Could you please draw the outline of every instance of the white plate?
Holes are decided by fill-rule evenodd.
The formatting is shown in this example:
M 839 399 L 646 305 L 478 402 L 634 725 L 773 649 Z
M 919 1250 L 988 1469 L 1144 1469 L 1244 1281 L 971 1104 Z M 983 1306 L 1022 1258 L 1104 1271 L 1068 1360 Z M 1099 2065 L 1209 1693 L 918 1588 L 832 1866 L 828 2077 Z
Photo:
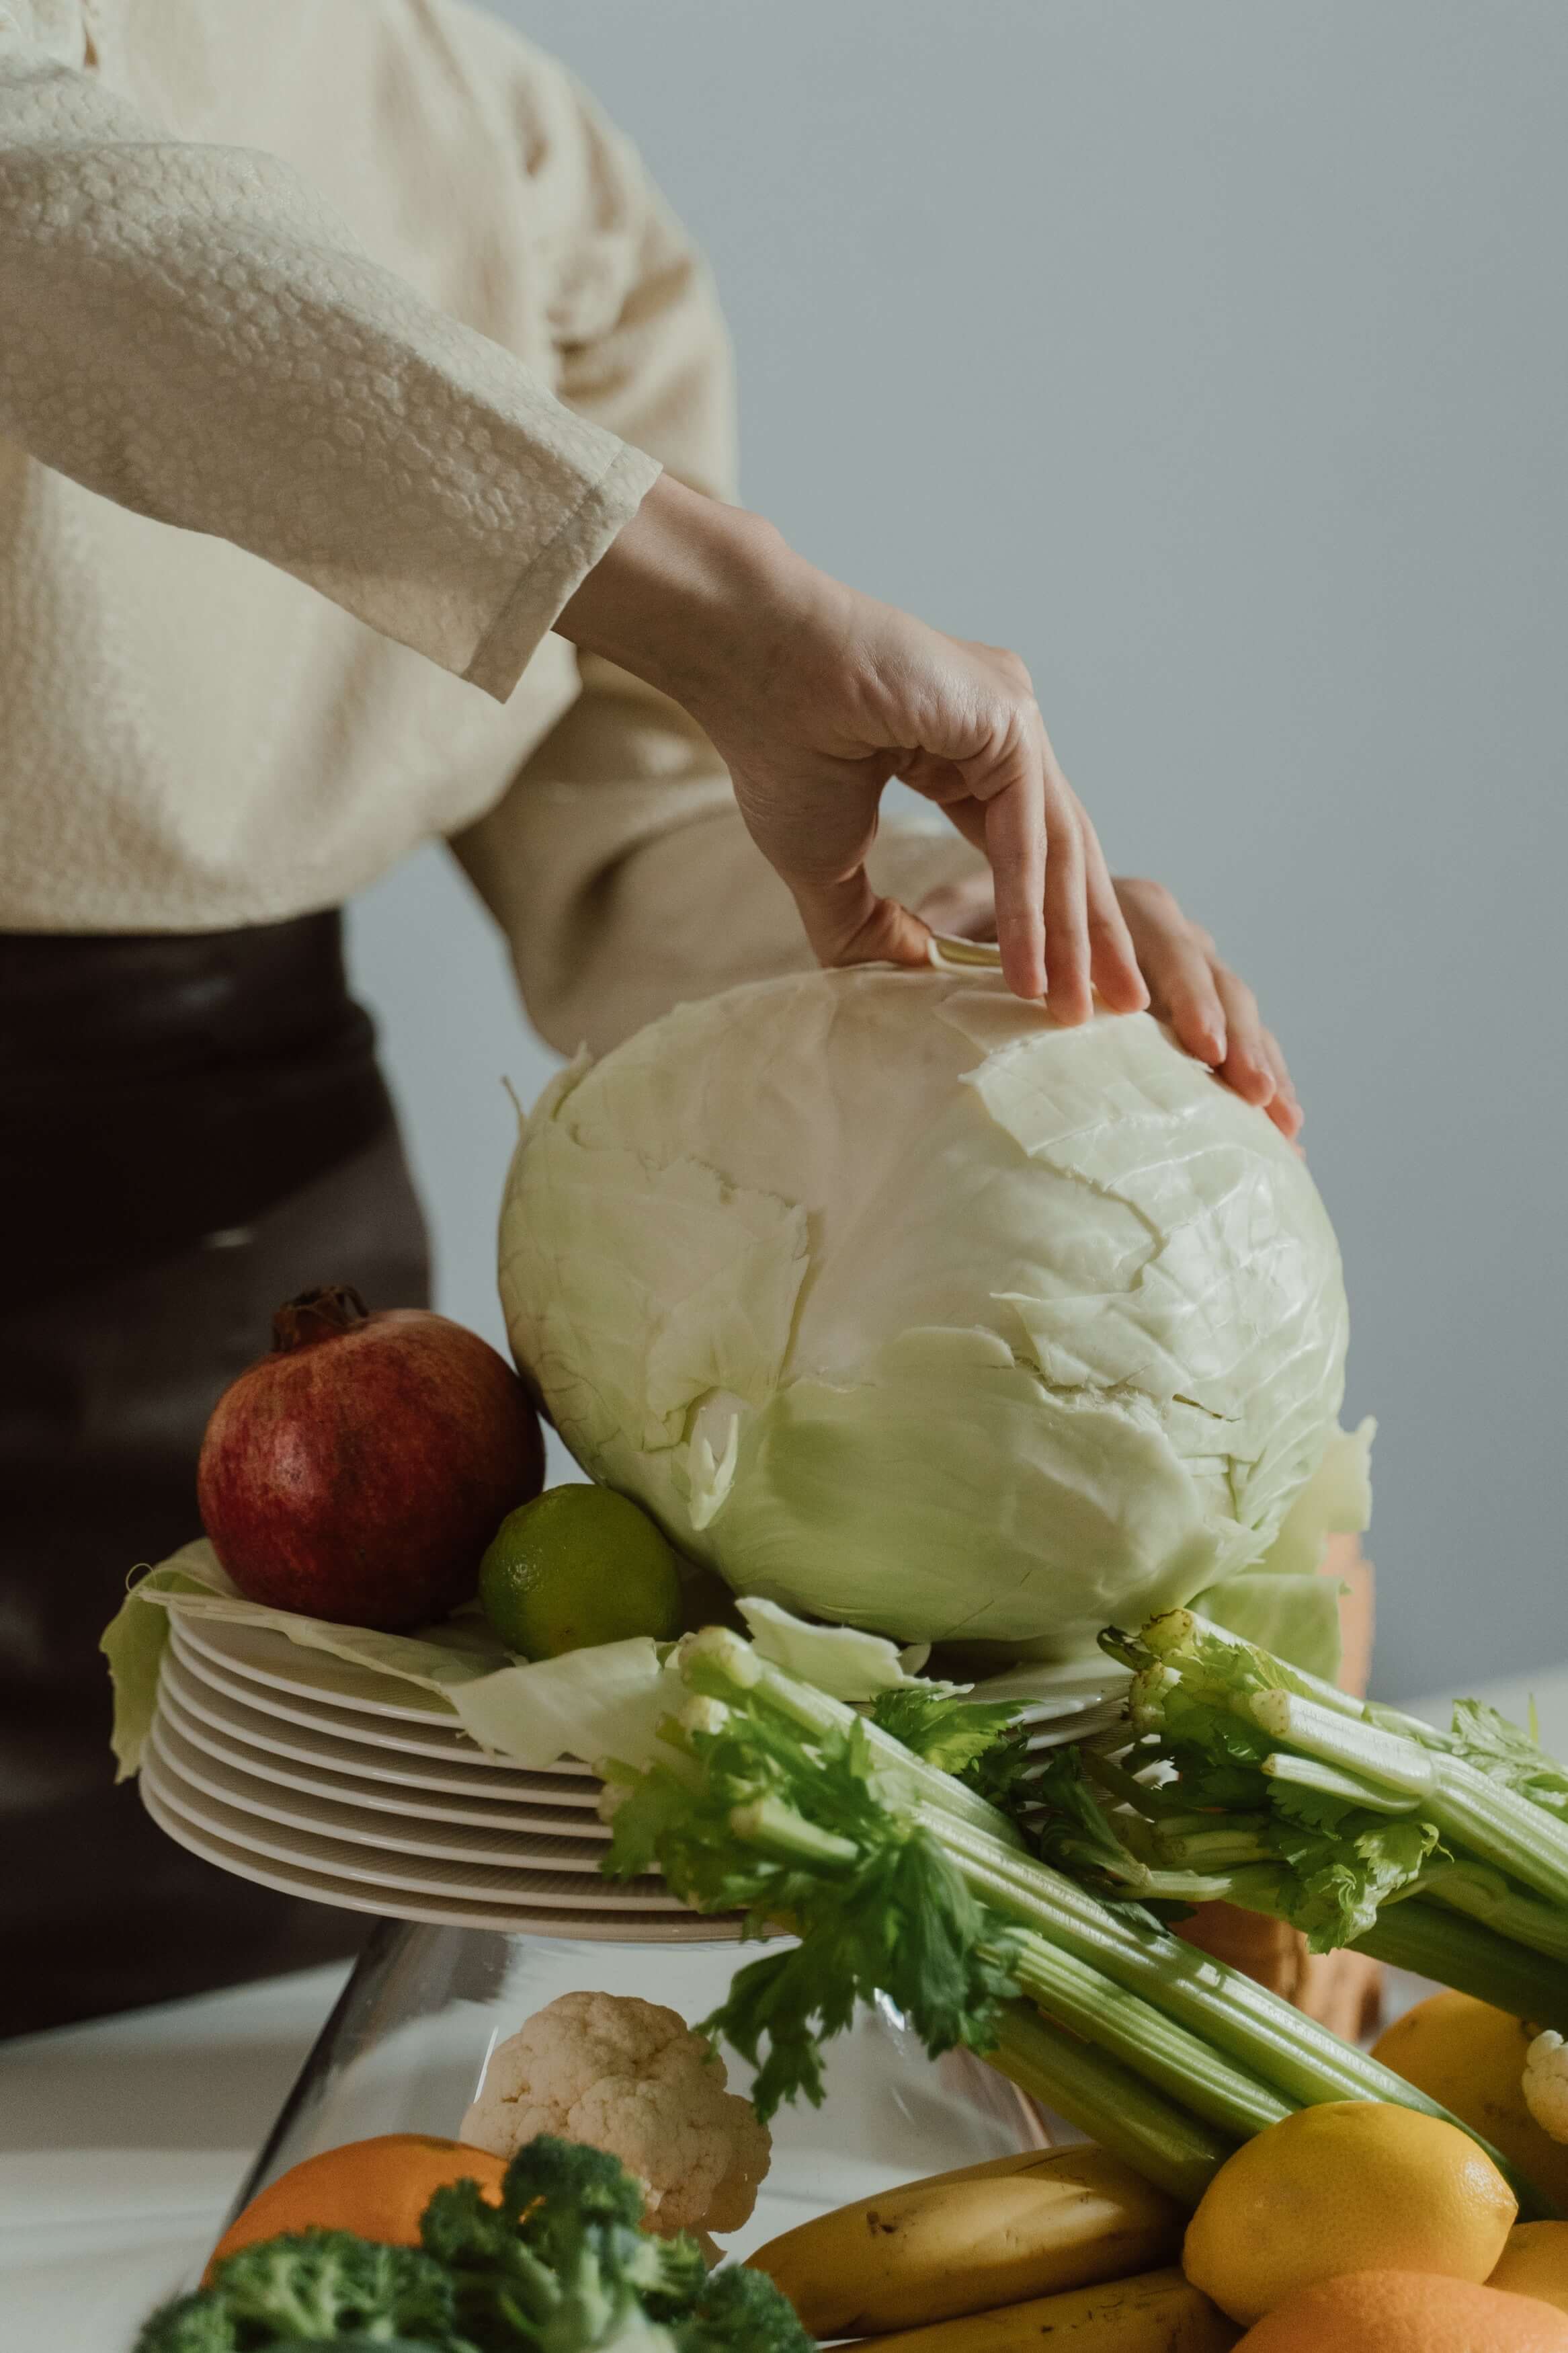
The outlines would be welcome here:
M 239 1790 L 297 1792 L 300 1799 L 370 1815 L 372 1835 L 391 1833 L 384 1817 L 445 1826 L 466 1826 L 504 1836 L 541 1833 L 582 1843 L 608 1841 L 610 1830 L 588 1809 L 515 1803 L 500 1792 L 455 1798 L 367 1779 L 315 1764 L 282 1759 L 238 1746 L 183 1705 L 169 1674 L 160 1682 L 156 1720 L 179 1736 L 181 1758 L 190 1778 L 201 1781 L 194 1761 L 198 1755 L 207 1759 L 207 1770 L 228 1775 L 236 1803 L 243 1803 Z M 280 1813 L 277 1819 L 299 1819 L 295 1814 Z
M 509 1868 L 597 1873 L 606 1852 L 603 1841 L 578 1836 L 452 1822 L 423 1821 L 279 1787 L 272 1778 L 232 1767 L 194 1745 L 179 1730 L 172 1711 L 160 1711 L 152 1729 L 152 1749 L 182 1783 L 259 1820 L 326 1839 L 345 1841 L 384 1858 L 404 1856 Z
M 176 1620 L 173 1629 L 173 1651 L 197 1681 L 265 1715 L 341 1737 L 433 1760 L 454 1761 L 497 1772 L 515 1773 L 522 1769 L 514 1761 L 482 1750 L 453 1718 L 394 1723 L 382 1718 L 351 1713 L 308 1694 L 291 1694 L 232 1672 L 190 1638 L 189 1630 Z M 598 1783 L 589 1766 L 563 1758 L 550 1769 L 551 1778 L 564 1777 L 590 1783 L 587 1802 L 596 1802 Z
M 629 1914 L 552 1910 L 545 1906 L 510 1905 L 496 1899 L 419 1898 L 404 1892 L 377 1891 L 300 1864 L 262 1857 L 169 1807 L 144 1772 L 140 1784 L 142 1802 L 152 1819 L 176 1842 L 218 1868 L 285 1894 L 383 1917 L 542 1937 L 654 1944 L 735 1942 L 740 1925 L 732 1915 L 705 1919 L 686 1910 Z
M 245 1852 L 386 1892 L 567 1910 L 641 1912 L 670 1910 L 672 1900 L 661 1879 L 647 1877 L 615 1885 L 596 1876 L 529 1865 L 410 1857 L 261 1820 L 196 1788 L 154 1741 L 143 1759 L 141 1777 L 144 1787 L 165 1807 Z
M 598 1784 L 519 1767 L 507 1771 L 490 1758 L 424 1758 L 271 1715 L 200 1680 L 188 1663 L 172 1651 L 165 1654 L 158 1688 L 160 1707 L 166 1694 L 180 1709 L 182 1729 L 202 1745 L 194 1725 L 222 1739 L 228 1760 L 247 1769 L 287 1776 L 278 1764 L 348 1778 L 375 1788 L 384 1805 L 437 1799 L 444 1811 L 461 1799 L 483 1805 L 493 1802 L 577 1816 L 585 1824 L 595 1822 Z
M 293 1642 L 275 1629 L 187 1612 L 176 1619 L 190 1646 L 241 1677 L 289 1694 L 328 1702 L 333 1706 L 402 1722 L 442 1722 L 456 1728 L 458 1722 L 448 1703 L 433 1691 L 329 1652 Z

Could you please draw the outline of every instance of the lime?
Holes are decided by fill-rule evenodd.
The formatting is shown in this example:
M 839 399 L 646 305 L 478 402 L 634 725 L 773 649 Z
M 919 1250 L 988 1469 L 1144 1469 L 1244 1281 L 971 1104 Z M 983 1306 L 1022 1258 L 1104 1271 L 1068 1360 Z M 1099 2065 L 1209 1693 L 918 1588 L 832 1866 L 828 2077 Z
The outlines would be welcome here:
M 532 1661 L 640 1635 L 670 1641 L 683 1630 L 682 1596 L 676 1555 L 658 1527 L 634 1502 L 612 1490 L 587 1484 L 568 1484 L 548 1490 L 507 1515 L 482 1557 L 479 1583 L 479 1600 L 489 1623 L 509 1649 Z

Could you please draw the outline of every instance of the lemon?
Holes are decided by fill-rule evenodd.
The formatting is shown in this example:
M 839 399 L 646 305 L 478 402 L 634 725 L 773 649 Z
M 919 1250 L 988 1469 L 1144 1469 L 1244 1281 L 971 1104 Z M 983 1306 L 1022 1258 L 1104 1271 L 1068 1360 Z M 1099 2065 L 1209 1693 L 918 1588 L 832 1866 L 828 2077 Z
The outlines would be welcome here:
M 1373 2055 L 1486 2138 L 1553 2204 L 1568 2211 L 1568 2147 L 1553 2141 L 1531 2117 L 1522 2095 L 1523 2062 L 1536 2029 L 1469 1996 L 1451 1990 L 1431 1996 L 1405 2013 L 1375 2043 Z
M 635 1503 L 612 1490 L 587 1484 L 567 1484 L 549 1490 L 507 1514 L 482 1558 L 478 1590 L 486 1618 L 508 1648 L 531 1661 L 637 1636 L 671 1640 L 682 1630 L 682 1593 L 676 1556 L 658 1528 Z
M 1234 2153 L 1212 2180 L 1187 2229 L 1183 2263 L 1189 2279 L 1233 2318 L 1250 2325 L 1300 2289 L 1341 2274 L 1389 2269 L 1485 2283 L 1501 2254 L 1518 2208 L 1513 2192 L 1486 2154 L 1458 2126 L 1392 2104 L 1339 2102 L 1305 2108 L 1271 2126 Z

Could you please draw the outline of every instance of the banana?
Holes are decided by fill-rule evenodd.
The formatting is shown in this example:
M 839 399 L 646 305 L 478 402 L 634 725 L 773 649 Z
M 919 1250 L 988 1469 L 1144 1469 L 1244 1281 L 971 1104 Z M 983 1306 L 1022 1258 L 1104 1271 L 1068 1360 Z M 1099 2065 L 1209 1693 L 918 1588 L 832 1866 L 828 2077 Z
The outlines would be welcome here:
M 784 2234 L 747 2257 L 749 2263 L 768 2273 L 789 2297 L 807 2329 L 819 2338 L 876 2335 L 942 2321 L 1137 2272 L 1177 2255 L 1186 2217 L 1176 2204 L 1104 2151 L 1086 2147 L 1027 2152 L 925 2179 L 830 2212 Z
M 1174 2267 L 1068 2291 L 867 2341 L 862 2348 L 842 2348 L 842 2353 L 1225 2353 L 1237 2343 L 1240 2331 Z

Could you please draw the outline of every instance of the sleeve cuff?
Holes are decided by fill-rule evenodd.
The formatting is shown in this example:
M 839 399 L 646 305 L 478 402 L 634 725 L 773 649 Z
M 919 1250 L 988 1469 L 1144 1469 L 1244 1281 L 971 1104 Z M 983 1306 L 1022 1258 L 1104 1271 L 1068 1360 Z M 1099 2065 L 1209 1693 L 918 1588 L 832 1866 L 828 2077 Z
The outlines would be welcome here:
M 663 470 L 657 461 L 631 445 L 622 445 L 605 473 L 590 486 L 544 549 L 531 555 L 501 610 L 484 636 L 463 677 L 501 702 L 510 698 L 533 653 L 574 593 L 634 514 Z

